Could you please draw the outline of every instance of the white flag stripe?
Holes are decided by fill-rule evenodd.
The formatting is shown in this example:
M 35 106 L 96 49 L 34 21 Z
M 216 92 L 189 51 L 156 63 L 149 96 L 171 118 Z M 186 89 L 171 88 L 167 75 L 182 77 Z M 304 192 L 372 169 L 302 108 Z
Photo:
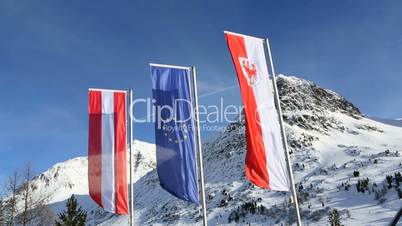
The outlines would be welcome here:
M 250 37 L 244 37 L 248 60 L 256 63 L 258 74 L 259 72 L 259 80 L 253 86 L 253 91 L 256 101 L 257 107 L 256 112 L 259 116 L 260 124 L 266 155 L 267 168 L 269 179 L 269 185 L 272 190 L 288 191 L 290 187 L 290 184 L 287 177 L 287 171 L 286 169 L 284 149 L 282 141 L 278 115 L 275 107 L 272 83 L 269 77 L 264 51 L 263 40 Z
M 102 198 L 102 202 L 104 209 L 111 212 L 115 212 L 115 200 L 114 161 L 115 144 L 114 139 L 114 92 L 103 91 L 102 94 L 102 173 L 101 182 Z
M 102 94 L 102 114 L 114 114 L 114 91 L 110 90 L 105 90 L 101 92 Z

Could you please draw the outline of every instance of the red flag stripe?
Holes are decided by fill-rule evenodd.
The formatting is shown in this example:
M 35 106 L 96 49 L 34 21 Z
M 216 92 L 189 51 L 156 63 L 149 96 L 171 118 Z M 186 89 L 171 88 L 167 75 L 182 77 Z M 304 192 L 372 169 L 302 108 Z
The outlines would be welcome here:
M 233 63 L 234 63 L 242 95 L 243 104 L 245 109 L 246 127 L 247 152 L 246 157 L 246 176 L 251 182 L 260 187 L 269 189 L 269 177 L 267 169 L 266 154 L 261 128 L 259 124 L 259 114 L 257 108 L 256 99 L 252 87 L 249 86 L 240 64 L 239 57 L 247 58 L 247 52 L 244 37 L 230 34 L 225 34 L 226 40 L 232 56 Z
M 95 202 L 102 207 L 103 207 L 101 199 L 101 171 L 102 163 L 101 165 L 102 142 L 102 115 L 101 104 L 102 100 L 100 91 L 89 91 L 89 125 L 88 148 L 88 181 L 89 191 L 90 195 Z
M 115 196 L 116 208 L 116 214 L 128 214 L 128 202 L 127 181 L 126 170 L 127 172 L 126 161 L 126 98 L 126 94 L 115 92 L 114 95 L 114 112 L 115 146 L 115 165 L 114 163 L 115 171 L 115 190 L 116 198 Z

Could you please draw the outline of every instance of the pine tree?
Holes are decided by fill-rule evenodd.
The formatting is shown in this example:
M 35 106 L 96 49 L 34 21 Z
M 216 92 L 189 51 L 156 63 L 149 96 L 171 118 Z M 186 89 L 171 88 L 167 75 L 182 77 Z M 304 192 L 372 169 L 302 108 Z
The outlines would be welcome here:
M 58 215 L 59 219 L 58 222 L 56 219 L 55 225 L 58 226 L 85 226 L 86 219 L 87 215 L 86 211 L 82 210 L 82 209 L 78 204 L 77 199 L 76 199 L 73 194 L 67 201 L 66 205 L 67 209 Z
M 337 209 L 333 209 L 332 212 L 331 210 L 328 216 L 328 221 L 331 226 L 341 226 L 341 222 L 340 215 Z

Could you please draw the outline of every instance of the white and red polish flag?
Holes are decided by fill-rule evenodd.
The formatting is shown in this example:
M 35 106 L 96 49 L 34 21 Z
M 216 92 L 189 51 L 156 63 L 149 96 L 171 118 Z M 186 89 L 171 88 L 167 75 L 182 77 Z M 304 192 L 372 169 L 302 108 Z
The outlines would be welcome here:
M 89 123 L 88 146 L 88 182 L 90 195 L 93 200 L 106 211 L 118 214 L 128 214 L 127 170 L 126 159 L 126 145 L 127 141 L 126 130 L 126 91 L 89 89 Z
M 247 178 L 253 183 L 258 186 L 267 189 L 282 191 L 289 191 L 290 185 L 286 164 L 284 148 L 283 146 L 278 114 L 275 106 L 272 81 L 270 80 L 264 51 L 264 40 L 257 38 L 229 32 L 225 32 L 225 36 L 237 74 L 243 102 L 246 122 L 246 133 L 247 147 L 245 173 Z

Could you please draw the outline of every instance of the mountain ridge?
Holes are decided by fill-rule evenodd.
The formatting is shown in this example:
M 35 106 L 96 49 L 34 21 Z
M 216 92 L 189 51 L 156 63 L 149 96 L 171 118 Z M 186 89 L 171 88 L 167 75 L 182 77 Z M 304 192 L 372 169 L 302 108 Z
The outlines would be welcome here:
M 344 225 L 385 225 L 395 213 L 401 203 L 398 197 L 396 184 L 392 184 L 392 189 L 388 189 L 385 175 L 392 175 L 400 171 L 402 159 L 399 154 L 402 149 L 402 128 L 376 121 L 366 117 L 351 103 L 334 91 L 322 88 L 310 81 L 291 76 L 279 75 L 277 81 L 291 156 L 292 164 L 299 196 L 303 222 L 312 225 L 322 225 L 327 223 L 326 215 L 334 208 L 339 209 Z M 255 187 L 244 178 L 244 163 L 246 143 L 244 134 L 245 128 L 243 118 L 238 122 L 229 124 L 225 131 L 203 144 L 204 172 L 206 184 L 208 220 L 211 225 L 222 225 L 245 224 L 258 225 L 262 224 L 272 225 L 295 224 L 293 208 L 289 201 L 290 193 L 268 191 Z M 168 224 L 187 225 L 200 224 L 199 207 L 174 198 L 160 187 L 155 167 L 155 145 L 136 141 L 133 156 L 136 162 L 134 186 L 135 198 L 135 216 L 137 225 L 161 225 Z M 34 179 L 38 181 L 37 191 L 51 190 L 56 192 L 49 201 L 49 205 L 56 213 L 62 209 L 65 200 L 72 193 L 78 194 L 80 202 L 88 212 L 88 225 L 125 225 L 128 220 L 127 216 L 116 216 L 105 212 L 94 204 L 87 195 L 86 157 L 79 157 L 56 165 Z M 357 190 L 357 183 L 369 177 L 368 189 L 363 192 Z M 353 177 L 355 171 L 359 172 L 360 176 Z

